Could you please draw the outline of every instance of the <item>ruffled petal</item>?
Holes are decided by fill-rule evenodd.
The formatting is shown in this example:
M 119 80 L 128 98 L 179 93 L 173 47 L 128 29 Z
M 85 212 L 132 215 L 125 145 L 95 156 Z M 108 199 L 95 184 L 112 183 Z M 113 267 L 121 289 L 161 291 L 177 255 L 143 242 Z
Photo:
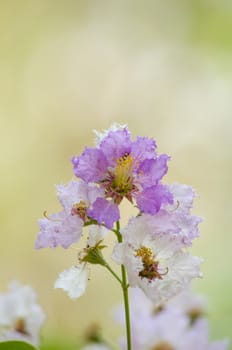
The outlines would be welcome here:
M 143 212 L 146 213 L 153 215 L 157 213 L 160 209 L 160 208 L 163 203 L 168 203 L 172 204 L 173 200 L 173 197 L 166 186 L 159 184 L 159 185 L 146 188 L 141 192 L 136 195 L 136 200 L 138 208 Z
M 93 207 L 87 210 L 87 214 L 92 218 L 98 221 L 99 224 L 104 223 L 107 228 L 110 229 L 113 227 L 114 222 L 118 221 L 120 217 L 119 209 L 117 205 L 113 202 L 107 200 L 103 198 L 99 198 L 94 202 Z
M 82 264 L 78 266 L 73 266 L 69 269 L 62 272 L 60 274 L 58 278 L 55 283 L 54 288 L 61 288 L 65 290 L 63 291 L 66 291 L 68 295 L 71 299 L 76 299 L 83 295 L 86 289 L 88 278 L 88 270 L 86 264 Z
M 106 158 L 104 154 L 100 149 L 94 148 L 86 148 L 85 150 L 80 157 L 73 157 L 71 161 L 72 161 L 74 173 L 76 176 L 80 178 L 86 182 L 97 182 L 101 180 L 105 177 L 107 171 L 108 163 Z

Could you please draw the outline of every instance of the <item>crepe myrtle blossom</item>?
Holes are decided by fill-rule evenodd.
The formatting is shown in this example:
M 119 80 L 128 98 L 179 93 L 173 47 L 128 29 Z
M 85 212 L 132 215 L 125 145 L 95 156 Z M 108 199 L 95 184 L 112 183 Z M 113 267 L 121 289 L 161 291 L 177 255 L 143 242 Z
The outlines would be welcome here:
M 35 246 L 37 249 L 47 247 L 53 248 L 60 245 L 64 248 L 68 248 L 72 244 L 78 241 L 81 237 L 82 231 L 85 224 L 95 218 L 96 207 L 100 201 L 106 201 L 104 197 L 104 191 L 100 188 L 93 184 L 88 184 L 82 181 L 76 181 L 72 180 L 66 185 L 62 185 L 56 186 L 58 198 L 63 208 L 63 210 L 58 213 L 52 214 L 39 220 L 40 231 L 37 238 Z M 113 203 L 107 201 L 107 208 L 105 205 L 105 211 L 101 211 L 100 224 L 104 224 L 107 228 L 113 226 L 113 221 L 119 219 L 119 214 L 117 206 Z M 111 210 L 114 213 L 111 215 Z M 101 208 L 99 205 L 99 211 Z
M 190 327 L 186 333 L 186 334 L 182 343 L 182 348 L 180 348 L 180 350 L 184 349 L 193 350 L 197 349 L 202 350 L 227 350 L 229 345 L 229 343 L 227 339 L 211 342 L 209 339 L 209 330 L 208 323 L 205 319 L 201 318 L 196 321 L 193 327 Z
M 137 288 L 130 289 L 131 313 L 131 320 L 132 338 L 133 350 L 177 350 L 184 349 L 180 347 L 185 333 L 188 328 L 188 321 L 185 316 L 171 312 L 164 312 L 160 307 L 159 312 L 153 302 L 147 298 L 143 292 Z M 123 349 L 126 349 L 126 343 L 125 338 L 121 338 L 120 341 Z
M 105 266 L 107 265 L 102 255 L 101 250 L 106 247 L 101 243 L 107 232 L 106 230 L 96 229 L 96 228 L 89 231 L 89 236 L 87 242 L 87 247 L 79 252 L 79 261 L 78 265 L 73 266 L 66 270 L 60 273 L 58 279 L 55 281 L 54 288 L 60 288 L 64 290 L 68 295 L 72 299 L 77 299 L 85 293 L 88 281 L 89 273 L 89 264 L 99 264 Z
M 156 317 L 151 317 L 148 319 L 143 319 L 143 323 L 141 322 L 132 322 L 132 328 L 133 350 L 148 350 L 152 349 L 159 350 L 185 350 L 189 347 L 183 348 L 182 345 L 183 339 L 188 326 L 186 318 L 182 316 L 170 313 L 161 313 Z
M 151 234 L 163 233 L 167 232 L 168 233 L 176 234 L 182 240 L 183 244 L 187 246 L 191 245 L 193 239 L 199 236 L 199 232 L 198 225 L 203 220 L 199 217 L 191 214 L 191 210 L 195 196 L 195 191 L 189 186 L 175 183 L 177 184 L 169 185 L 168 184 L 168 188 L 173 197 L 173 204 L 162 204 L 160 211 L 156 215 L 152 216 L 148 219 L 150 227 Z
M 153 302 L 149 299 L 141 289 L 137 287 L 131 288 L 129 292 L 131 308 L 131 318 L 135 324 L 136 319 L 138 323 L 148 322 L 150 318 L 158 317 L 159 313 L 169 313 L 183 315 L 188 319 L 188 326 L 193 326 L 196 321 L 200 319 L 205 317 L 206 313 L 206 307 L 207 301 L 205 296 L 196 294 L 191 291 L 190 288 L 187 288 L 183 291 L 169 300 L 165 303 L 161 304 L 157 307 L 155 307 Z M 114 316 L 115 320 L 119 323 L 124 323 L 124 313 L 122 305 L 121 305 L 115 309 Z
M 140 211 L 151 214 L 157 213 L 163 203 L 173 204 L 172 194 L 169 191 L 167 186 L 161 184 L 161 180 L 168 170 L 167 163 L 169 156 L 165 154 L 158 155 L 156 151 L 156 142 L 152 139 L 144 137 L 137 137 L 135 141 L 131 140 L 130 132 L 126 126 L 113 126 L 99 138 L 99 143 L 93 148 L 86 147 L 81 156 L 72 158 L 73 167 L 75 175 L 88 183 L 96 183 L 104 191 L 106 199 L 112 199 L 118 206 L 123 198 L 127 198 L 131 203 L 135 202 Z M 105 207 L 109 204 L 101 199 L 100 205 L 103 212 Z M 97 216 L 101 214 L 95 211 L 95 219 L 99 221 Z
M 163 311 L 154 316 L 141 321 L 139 318 L 131 320 L 132 326 L 132 336 L 133 350 L 187 350 L 228 350 L 228 341 L 226 340 L 212 342 L 209 338 L 208 325 L 207 321 L 204 319 L 197 320 L 193 327 L 189 327 L 189 326 L 187 317 L 178 313 Z M 122 338 L 121 343 L 125 350 L 125 340 Z
M 68 296 L 72 299 L 76 299 L 83 295 L 86 289 L 88 278 L 89 271 L 86 263 L 83 263 L 77 266 L 73 266 L 65 271 L 61 272 L 58 278 L 55 283 L 54 288 L 60 288 L 67 292 Z
M 188 288 L 186 288 L 186 289 L 171 299 L 167 303 L 162 306 L 162 308 L 171 312 L 174 312 L 183 314 L 188 317 L 190 326 L 194 325 L 196 321 L 206 316 L 207 302 L 205 296 L 201 295 L 195 294 Z
M 116 263 L 125 265 L 127 271 L 129 283 L 131 287 L 139 286 L 144 292 L 153 302 L 157 306 L 166 301 L 187 287 L 192 279 L 201 276 L 199 269 L 202 259 L 191 255 L 183 249 L 184 245 L 181 237 L 168 232 L 162 233 L 155 232 L 150 224 L 151 216 L 145 214 L 131 219 L 127 227 L 122 232 L 124 241 L 115 245 L 112 257 Z
M 31 343 L 35 345 L 39 345 L 40 335 L 40 331 L 41 327 L 44 322 L 45 318 L 45 314 L 40 306 L 37 302 L 36 295 L 34 291 L 31 287 L 26 285 L 22 285 L 18 282 L 15 281 L 10 284 L 9 289 L 7 293 L 0 294 L 0 341 L 9 340 L 23 340 Z
M 138 288 L 134 288 L 130 290 L 131 318 L 133 350 L 148 350 L 152 349 L 161 350 L 225 350 L 228 348 L 228 342 L 225 340 L 214 342 L 210 342 L 209 337 L 208 325 L 206 319 L 203 318 L 203 315 L 193 323 L 189 323 L 189 315 L 184 311 L 191 310 L 195 305 L 199 305 L 199 299 L 202 306 L 202 298 L 200 298 L 189 291 L 185 293 L 181 293 L 178 297 L 174 297 L 175 301 L 175 307 L 170 307 L 174 300 L 162 305 L 162 307 L 156 308 L 153 302 Z M 118 322 L 124 324 L 123 310 L 121 306 L 115 315 Z M 185 298 L 185 306 L 183 310 L 181 303 L 181 296 Z M 125 347 L 125 340 L 123 337 L 120 341 L 124 349 Z

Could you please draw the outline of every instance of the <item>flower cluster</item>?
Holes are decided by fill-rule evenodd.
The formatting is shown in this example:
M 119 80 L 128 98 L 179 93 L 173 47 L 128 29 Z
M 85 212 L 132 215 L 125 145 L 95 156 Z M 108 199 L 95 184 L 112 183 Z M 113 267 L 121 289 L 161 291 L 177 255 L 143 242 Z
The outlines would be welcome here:
M 40 229 L 35 245 L 37 249 L 48 247 L 53 248 L 59 246 L 66 248 L 85 239 L 85 248 L 79 252 L 78 261 L 71 267 L 60 273 L 54 288 L 63 288 L 72 299 L 78 298 L 85 292 L 88 281 L 90 264 L 99 264 L 107 269 L 121 285 L 123 292 L 128 350 L 134 349 L 143 350 L 152 349 L 156 350 L 191 349 L 190 344 L 194 344 L 194 349 L 215 350 L 224 350 L 227 346 L 223 343 L 210 344 L 208 340 L 207 325 L 202 318 L 190 326 L 186 315 L 166 309 L 155 316 L 144 309 L 142 313 L 132 317 L 132 337 L 131 339 L 128 293 L 129 287 L 138 288 L 149 298 L 153 308 L 158 309 L 172 298 L 187 289 L 192 280 L 201 276 L 200 267 L 202 259 L 191 255 L 188 250 L 194 240 L 199 234 L 198 225 L 202 220 L 191 213 L 196 192 L 189 186 L 176 183 L 169 185 L 163 183 L 163 177 L 167 173 L 170 157 L 165 154 L 158 154 L 156 142 L 152 139 L 145 137 L 137 137 L 134 141 L 127 127 L 115 124 L 110 129 L 102 133 L 96 132 L 96 147 L 86 147 L 82 155 L 72 157 L 73 172 L 76 177 L 67 184 L 56 187 L 62 210 L 49 216 L 45 211 L 44 216 L 39 222 Z M 115 264 L 121 265 L 121 278 L 112 268 L 110 263 L 106 262 L 103 253 L 105 236 L 110 233 L 114 235 L 115 241 L 111 257 Z M 122 211 L 121 201 L 126 201 L 134 207 L 134 214 L 122 229 L 120 223 Z M 197 343 L 194 341 L 198 333 Z M 164 327 L 165 323 L 171 326 Z M 101 347 L 101 343 L 95 346 Z
M 25 286 L 21 285 L 17 282 L 12 282 L 9 289 L 9 292 L 4 294 L 0 294 L 0 341 L 7 340 L 16 340 L 14 339 L 23 340 L 29 342 L 35 345 L 39 344 L 40 333 L 40 329 L 45 319 L 45 315 L 42 309 L 38 304 L 36 300 L 36 295 L 33 289 L 29 286 Z
M 160 305 L 158 308 L 137 288 L 130 290 L 131 312 L 132 338 L 133 342 L 133 350 L 148 350 L 152 349 L 159 350 L 224 350 L 228 349 L 228 340 L 210 342 L 209 337 L 208 324 L 205 315 L 205 299 L 190 292 L 188 289 L 172 299 L 167 303 Z M 115 317 L 118 322 L 124 323 L 122 308 L 120 306 L 115 313 Z M 121 339 L 122 347 L 125 348 L 125 339 Z
M 89 230 L 86 247 L 80 255 L 78 264 L 61 273 L 55 284 L 55 288 L 63 288 L 71 298 L 77 298 L 84 293 L 88 279 L 89 263 L 99 263 L 113 272 L 102 256 L 102 250 L 105 246 L 101 244 L 107 232 L 111 231 L 118 237 L 113 250 L 112 258 L 116 263 L 124 266 L 127 272 L 130 287 L 140 287 L 149 298 L 157 305 L 165 301 L 185 288 L 193 278 L 200 277 L 199 266 L 202 260 L 189 254 L 186 249 L 192 244 L 192 240 L 198 236 L 198 225 L 201 220 L 190 213 L 193 203 L 195 192 L 190 186 L 177 184 L 167 185 L 162 182 L 163 178 L 167 171 L 167 163 L 170 158 L 167 154 L 158 155 L 156 142 L 152 139 L 144 137 L 138 137 L 133 141 L 127 127 L 115 124 L 110 129 L 103 133 L 96 132 L 97 138 L 95 147 L 91 148 L 87 147 L 80 156 L 72 158 L 73 170 L 77 178 L 66 185 L 57 186 L 58 198 L 62 206 L 62 211 L 49 215 L 45 214 L 44 218 L 39 221 L 40 229 L 36 242 L 36 248 L 55 247 L 59 245 L 66 248 L 79 241 L 83 235 L 84 227 L 88 226 Z M 137 210 L 137 214 L 129 220 L 128 224 L 121 231 L 119 225 L 120 217 L 120 204 L 126 198 Z

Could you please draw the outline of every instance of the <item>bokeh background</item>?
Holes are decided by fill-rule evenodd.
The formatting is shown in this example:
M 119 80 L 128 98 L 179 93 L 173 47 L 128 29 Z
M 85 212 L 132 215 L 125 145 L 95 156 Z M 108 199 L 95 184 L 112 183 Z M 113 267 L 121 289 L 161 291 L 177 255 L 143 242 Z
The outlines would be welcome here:
M 201 228 L 201 238 L 195 242 L 192 252 L 206 259 L 203 266 L 204 278 L 195 283 L 195 289 L 209 298 L 209 317 L 212 339 L 231 337 L 232 315 L 232 281 L 231 277 L 232 259 L 231 181 L 232 113 L 232 2 L 228 0 L 110 1 L 9 0 L 0 2 L 0 155 L 1 159 L 0 206 L 0 264 L 1 268 L 0 281 L 1 291 L 5 291 L 10 280 L 15 279 L 33 286 L 47 315 L 47 321 L 43 331 L 44 344 L 54 342 L 65 345 L 62 349 L 74 348 L 84 330 L 92 322 L 100 323 L 108 340 L 115 341 L 119 333 L 111 319 L 112 306 L 121 301 L 121 292 L 109 274 L 100 267 L 94 267 L 91 272 L 91 278 L 86 294 L 74 303 L 62 291 L 53 289 L 53 284 L 59 272 L 75 263 L 77 252 L 73 250 L 34 250 L 34 243 L 38 230 L 37 221 L 45 209 L 50 213 L 60 209 L 53 184 L 66 183 L 72 177 L 71 156 L 80 154 L 85 145 L 93 145 L 93 129 L 106 129 L 114 122 L 128 125 L 133 135 L 138 135 L 154 137 L 159 145 L 159 152 L 166 152 L 173 157 L 165 181 L 186 183 L 195 187 L 200 196 L 196 200 L 194 212 L 204 218 Z M 128 213 L 126 205 L 123 210 Z

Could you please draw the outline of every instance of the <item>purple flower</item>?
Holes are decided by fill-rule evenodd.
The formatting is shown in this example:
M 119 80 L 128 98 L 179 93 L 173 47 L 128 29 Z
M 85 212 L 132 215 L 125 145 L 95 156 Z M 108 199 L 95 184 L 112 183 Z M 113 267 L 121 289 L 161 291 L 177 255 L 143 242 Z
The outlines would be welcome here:
M 147 187 L 136 196 L 137 201 L 137 205 L 141 211 L 151 214 L 156 214 L 160 209 L 162 204 L 171 203 L 173 203 L 173 199 L 172 195 L 168 190 L 167 186 L 166 186 L 159 184 L 156 186 Z
M 76 242 L 80 239 L 82 231 L 83 224 L 83 220 L 77 216 L 67 215 L 63 212 L 53 214 L 46 218 L 40 219 L 39 222 L 40 229 L 35 245 L 36 249 L 44 248 L 45 247 L 54 248 L 60 245 L 64 248 L 68 248 L 72 244 Z
M 82 181 L 74 181 L 72 180 L 66 185 L 57 186 L 58 197 L 63 208 L 61 212 L 49 215 L 39 220 L 40 231 L 35 244 L 36 249 L 47 247 L 54 248 L 52 247 L 62 246 L 63 248 L 67 248 L 72 244 L 80 240 L 85 221 L 91 220 L 88 210 L 96 200 L 100 200 L 104 195 L 104 191 L 96 185 L 86 183 Z M 105 219 L 103 215 L 100 224 Z M 109 220 L 107 217 L 107 224 L 109 227 Z M 94 218 L 97 220 L 96 214 Z
M 105 226 L 110 229 L 112 228 L 114 222 L 118 221 L 120 217 L 119 210 L 117 205 L 111 201 L 108 201 L 104 198 L 98 198 L 94 203 L 92 209 L 90 207 L 87 212 L 90 217 L 96 220 L 100 223 L 105 223 Z
M 111 198 L 118 206 L 123 198 L 127 198 L 132 204 L 134 199 L 141 212 L 154 214 L 159 211 L 162 203 L 167 203 L 172 204 L 172 196 L 167 187 L 160 184 L 161 179 L 167 173 L 167 162 L 169 158 L 166 154 L 158 155 L 156 152 L 156 144 L 154 140 L 144 137 L 138 137 L 134 142 L 131 139 L 128 127 L 114 127 L 100 137 L 100 141 L 95 148 L 86 148 L 80 157 L 73 157 L 72 161 L 75 175 L 88 183 L 96 183 L 104 190 L 106 198 Z M 105 201 L 106 206 L 110 205 Z M 104 206 L 102 201 L 101 208 Z

